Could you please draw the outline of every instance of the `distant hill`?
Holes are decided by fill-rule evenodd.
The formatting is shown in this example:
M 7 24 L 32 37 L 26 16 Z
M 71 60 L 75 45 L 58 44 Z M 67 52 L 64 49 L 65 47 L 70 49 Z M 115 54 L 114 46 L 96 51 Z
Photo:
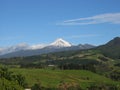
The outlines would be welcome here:
M 104 45 L 102 45 L 96 48 L 96 49 L 101 51 L 101 53 L 108 57 L 119 59 L 120 59 L 120 37 L 116 37 Z

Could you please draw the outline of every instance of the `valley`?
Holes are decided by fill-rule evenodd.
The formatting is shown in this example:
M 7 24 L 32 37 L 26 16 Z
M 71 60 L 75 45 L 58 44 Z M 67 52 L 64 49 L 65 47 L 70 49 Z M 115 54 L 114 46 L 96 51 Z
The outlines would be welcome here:
M 39 88 L 43 88 L 46 90 L 48 89 L 53 90 L 59 90 L 59 88 L 63 88 L 65 88 L 65 86 L 64 85 L 68 85 L 66 88 L 75 88 L 72 90 L 87 90 L 85 89 L 91 90 L 101 88 L 107 90 L 118 90 L 120 89 L 119 84 L 120 86 L 120 68 L 119 49 L 120 43 L 119 45 L 120 39 L 118 36 L 117 38 L 115 38 L 104 45 L 96 47 L 91 49 L 79 50 L 72 50 L 66 51 L 54 52 L 46 54 L 37 55 L 24 57 L 20 57 L 4 58 L 0 59 L 0 63 L 3 65 L 7 66 L 10 70 L 11 71 L 17 74 L 21 74 L 21 75 L 25 76 L 26 82 L 27 84 L 24 86 L 27 88 L 31 88 L 35 86 L 33 85 L 38 85 Z M 59 85 L 63 85 L 61 87 L 59 87 Z M 112 52 L 116 52 L 114 53 L 111 55 Z M 75 89 L 78 88 L 80 89 Z

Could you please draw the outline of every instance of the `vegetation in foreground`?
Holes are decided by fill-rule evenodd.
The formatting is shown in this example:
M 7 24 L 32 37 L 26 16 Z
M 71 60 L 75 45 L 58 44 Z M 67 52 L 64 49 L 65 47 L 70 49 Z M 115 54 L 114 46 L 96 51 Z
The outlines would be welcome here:
M 109 42 L 105 45 L 100 46 L 94 49 L 88 50 L 76 51 L 62 52 L 46 54 L 36 56 L 22 57 L 16 57 L 12 58 L 0 59 L 0 63 L 4 65 L 6 65 L 10 68 L 10 72 L 8 69 L 1 67 L 0 70 L 0 87 L 2 87 L 2 89 L 0 90 L 21 90 L 24 88 L 32 88 L 32 90 L 120 90 L 120 38 L 115 38 L 115 39 Z M 25 78 L 26 80 L 27 84 L 25 84 Z M 23 77 L 24 75 L 25 77 L 24 79 Z
M 31 88 L 31 90 L 118 90 L 120 89 L 120 85 L 118 81 L 114 81 L 110 79 L 100 75 L 94 73 L 89 71 L 83 70 L 61 70 L 43 69 L 29 69 L 13 68 L 9 70 L 8 69 L 8 68 L 1 66 L 0 69 L 0 90 L 24 90 L 26 88 Z
M 78 89 L 59 89 L 62 90 L 84 90 L 88 89 L 89 90 L 94 90 L 89 88 L 95 87 L 93 88 L 101 87 L 108 88 L 112 87 L 110 88 L 120 88 L 119 83 L 118 81 L 114 81 L 110 79 L 100 75 L 94 73 L 89 71 L 83 70 L 58 70 L 42 69 L 21 69 L 17 68 L 19 69 L 11 69 L 11 71 L 18 73 L 20 73 L 25 76 L 26 80 L 28 84 L 27 88 L 28 87 L 33 87 L 33 88 L 37 87 L 41 88 L 39 87 L 46 89 L 44 88 L 48 89 L 48 88 L 52 90 L 56 89 L 60 90 L 57 88 L 65 88 L 63 87 L 70 88 L 71 87 L 76 88 L 80 88 Z M 105 90 L 120 90 L 118 89 L 102 89 Z M 95 90 L 97 90 L 96 88 Z M 102 90 L 101 88 L 100 90 Z
M 24 86 L 25 88 L 26 83 L 25 82 L 25 78 L 20 74 L 16 74 L 8 70 L 8 68 L 1 66 L 0 67 L 0 90 L 23 90 Z

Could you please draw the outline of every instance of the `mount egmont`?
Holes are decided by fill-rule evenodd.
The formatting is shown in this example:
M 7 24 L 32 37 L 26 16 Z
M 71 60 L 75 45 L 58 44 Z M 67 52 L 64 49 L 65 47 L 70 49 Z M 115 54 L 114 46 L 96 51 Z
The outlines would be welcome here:
M 80 50 L 94 48 L 95 46 L 88 44 L 81 45 L 83 44 L 75 45 L 73 45 L 70 43 L 66 41 L 61 38 L 60 38 L 56 40 L 50 44 L 46 45 L 45 44 L 41 44 L 29 46 L 30 45 L 23 43 L 24 44 L 20 44 L 13 46 L 5 48 L 0 48 L 0 58 L 4 58 L 17 57 L 29 56 L 36 55 L 44 54 L 52 52 L 66 51 L 73 50 Z

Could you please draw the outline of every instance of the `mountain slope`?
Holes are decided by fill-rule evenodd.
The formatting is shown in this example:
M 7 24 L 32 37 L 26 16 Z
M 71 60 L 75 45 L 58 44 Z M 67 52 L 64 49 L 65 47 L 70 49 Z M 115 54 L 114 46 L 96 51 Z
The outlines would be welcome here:
M 101 51 L 101 53 L 102 53 L 106 56 L 113 58 L 120 59 L 120 37 L 117 37 L 115 38 L 104 45 L 97 47 L 96 49 Z

